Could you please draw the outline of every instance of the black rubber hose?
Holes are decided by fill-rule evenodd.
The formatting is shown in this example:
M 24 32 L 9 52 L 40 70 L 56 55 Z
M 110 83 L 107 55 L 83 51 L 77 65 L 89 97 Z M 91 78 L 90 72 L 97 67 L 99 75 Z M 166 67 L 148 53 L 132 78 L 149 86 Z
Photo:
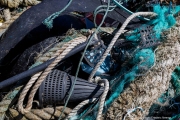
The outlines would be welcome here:
M 34 74 L 43 70 L 49 66 L 55 59 L 54 57 L 53 59 L 51 59 L 43 63 L 42 64 L 35 67 L 19 74 L 5 80 L 1 82 L 0 83 L 0 89 L 2 89 L 17 82 L 18 81 L 22 80 L 24 78 L 34 75 Z M 86 41 L 85 43 L 83 43 L 74 48 L 71 52 L 66 55 L 62 60 L 64 60 L 69 57 L 79 52 L 84 49 L 87 43 Z M 92 45 L 96 43 L 96 42 L 94 39 L 90 45 Z
M 55 60 L 55 58 L 52 59 L 47 61 L 42 64 L 35 67 L 19 74 L 5 80 L 1 82 L 0 83 L 0 89 L 4 88 L 22 79 L 32 75 L 43 70 Z

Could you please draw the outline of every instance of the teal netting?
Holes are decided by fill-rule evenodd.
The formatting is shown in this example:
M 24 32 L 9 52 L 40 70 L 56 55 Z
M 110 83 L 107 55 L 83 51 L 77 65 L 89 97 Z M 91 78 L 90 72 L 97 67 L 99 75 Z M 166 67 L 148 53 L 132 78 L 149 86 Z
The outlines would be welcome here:
M 122 72 L 118 73 L 118 75 L 113 77 L 113 79 L 117 80 L 120 79 L 118 83 L 113 87 L 113 91 L 109 98 L 106 100 L 104 109 L 107 110 L 107 109 L 111 104 L 120 94 L 124 89 L 125 84 L 132 82 L 136 77 L 138 75 L 142 68 L 145 69 L 150 69 L 154 63 L 155 61 L 155 56 L 154 52 L 152 48 L 148 48 L 150 49 L 141 49 L 143 50 L 138 49 L 135 54 L 133 58 L 129 63 L 132 67 L 133 66 L 131 70 L 129 71 L 127 71 L 126 70 L 126 68 L 121 68 L 125 70 Z M 166 30 L 174 25 L 176 22 L 175 17 L 174 19 L 173 14 L 175 14 L 180 11 L 180 6 L 176 6 L 173 10 L 172 8 L 172 14 L 169 14 L 169 7 L 163 6 L 163 7 L 159 5 L 155 5 L 153 8 L 153 11 L 159 15 L 153 20 L 149 21 L 146 25 L 152 25 L 154 26 L 153 30 L 155 31 L 156 36 L 160 41 L 162 31 Z M 127 40 L 137 42 L 140 40 L 140 34 L 137 34 L 138 30 L 134 30 L 134 34 L 131 35 L 126 37 Z M 88 116 L 87 116 L 83 119 L 87 120 L 91 120 L 95 119 L 96 113 L 97 113 L 98 105 L 97 105 L 93 112 Z M 78 114 L 77 116 L 76 116 L 71 119 L 78 118 L 79 118 Z M 121 77 L 122 75 L 126 71 L 127 72 L 123 77 Z

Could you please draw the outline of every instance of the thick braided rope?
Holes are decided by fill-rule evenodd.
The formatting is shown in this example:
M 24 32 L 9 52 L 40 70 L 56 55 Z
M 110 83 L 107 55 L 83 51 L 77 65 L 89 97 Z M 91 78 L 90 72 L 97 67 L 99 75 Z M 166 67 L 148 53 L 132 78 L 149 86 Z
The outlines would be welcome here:
M 103 110 L 106 97 L 109 90 L 109 81 L 106 79 L 98 81 L 101 82 L 103 82 L 105 86 L 104 92 L 103 93 L 100 99 L 100 103 L 97 116 L 96 119 L 97 120 L 101 120 Z
M 33 109 L 27 113 L 26 113 L 23 115 L 22 115 L 15 109 L 10 108 L 9 111 L 9 112 L 12 117 L 12 119 L 17 118 L 15 119 L 28 120 L 45 120 L 54 119 L 60 116 L 61 112 L 63 108 L 63 106 L 58 106 L 54 108 L 51 108 L 51 107 L 40 109 Z M 70 107 L 69 109 L 68 107 L 63 114 L 62 118 L 64 119 L 71 111 Z
M 171 79 L 171 75 L 177 65 L 179 64 L 180 60 L 180 44 L 178 43 L 179 37 L 178 38 L 179 35 L 177 31 L 174 31 L 175 32 L 170 34 L 170 32 L 169 31 L 167 36 L 166 34 L 166 38 L 165 43 L 164 43 L 158 47 L 156 54 L 156 63 L 154 67 L 150 70 L 146 76 L 138 77 L 135 81 L 131 83 L 129 87 L 123 91 L 119 97 L 114 101 L 108 110 L 107 115 L 107 119 L 111 120 L 118 119 L 122 119 L 123 117 L 127 112 L 127 110 L 131 109 L 135 107 L 141 107 L 144 111 L 142 112 L 137 110 L 137 111 L 132 113 L 130 117 L 128 116 L 127 115 L 127 120 L 133 119 L 134 120 L 142 120 L 148 113 L 151 106 L 160 96 L 163 93 L 168 89 L 169 83 Z
M 7 21 L 11 19 L 11 14 L 9 9 L 4 9 L 3 12 L 5 21 Z
M 71 112 L 66 119 L 67 120 L 68 120 L 72 117 L 76 115 L 79 110 L 84 106 L 95 101 L 96 99 L 97 98 L 92 98 L 94 99 L 85 100 L 78 104 Z
M 0 120 L 4 120 L 5 118 L 5 114 L 13 100 L 17 95 L 21 89 L 22 87 L 23 89 L 23 86 L 19 86 L 21 87 L 18 87 L 14 89 L 12 90 L 14 91 L 10 91 L 3 99 L 0 103 Z
M 38 73 L 34 75 L 23 90 L 21 94 L 20 95 L 18 102 L 18 110 L 23 114 L 27 112 L 32 108 L 32 104 L 34 96 L 37 90 L 48 74 L 55 66 L 60 61 L 64 58 L 66 54 L 67 54 L 75 47 L 79 44 L 84 42 L 86 41 L 86 37 L 79 37 L 72 40 L 71 39 L 69 46 L 61 53 L 57 53 L 57 55 L 59 55 L 55 60 L 55 61 L 48 66 L 42 74 L 41 76 L 41 72 Z M 26 95 L 28 91 L 32 85 L 36 80 L 39 76 L 40 76 L 40 77 L 35 84 L 32 89 L 30 93 L 27 105 L 25 109 L 23 107 L 23 102 Z M 59 52 L 58 50 L 57 52 Z
M 21 15 L 24 11 L 20 13 L 17 13 L 15 16 L 11 17 L 11 19 L 3 23 L 1 27 L 0 25 L 0 36 L 4 33 L 13 22 Z
M 35 5 L 41 2 L 37 0 L 0 0 L 0 4 L 4 6 L 6 6 L 10 8 L 16 8 L 20 5 L 28 6 Z
M 22 114 L 23 110 L 20 110 L 24 108 L 21 107 L 23 106 L 23 102 L 26 95 L 29 90 L 34 83 L 42 73 L 43 72 L 38 72 L 40 73 L 36 73 L 35 76 L 34 74 L 32 78 L 31 76 L 31 78 L 27 84 L 24 88 L 20 95 L 18 102 L 18 108 L 20 108 L 19 111 L 21 111 Z M 70 42 L 67 43 L 62 46 L 62 48 L 60 48 L 60 49 L 56 51 L 57 52 L 52 55 L 55 55 L 51 57 L 55 57 L 62 53 L 70 44 Z M 29 112 L 27 111 L 24 109 L 25 110 L 23 111 Z
M 99 61 L 91 73 L 89 77 L 88 81 L 91 81 L 95 74 L 97 70 L 105 59 L 112 48 L 114 44 L 117 40 L 119 37 L 123 32 L 125 28 L 132 19 L 138 16 L 153 16 L 157 15 L 156 13 L 152 12 L 139 12 L 135 13 L 128 17 L 127 19 L 123 24 L 119 30 L 115 35 L 108 47 Z
M 40 73 L 37 73 L 32 77 L 31 78 L 25 87 L 20 95 L 18 103 L 18 106 L 22 108 L 23 102 L 26 95 L 29 90 L 34 83 L 42 73 L 43 72 L 38 72 Z M 69 42 L 65 44 L 60 48 L 60 46 L 58 50 L 56 50 L 55 54 L 54 51 L 52 55 L 54 56 L 50 56 L 53 58 L 57 56 L 63 52 L 71 43 Z M 61 45 L 61 43 L 58 44 Z M 20 111 L 23 112 L 23 111 L 24 110 Z M 49 59 L 51 59 L 50 57 Z

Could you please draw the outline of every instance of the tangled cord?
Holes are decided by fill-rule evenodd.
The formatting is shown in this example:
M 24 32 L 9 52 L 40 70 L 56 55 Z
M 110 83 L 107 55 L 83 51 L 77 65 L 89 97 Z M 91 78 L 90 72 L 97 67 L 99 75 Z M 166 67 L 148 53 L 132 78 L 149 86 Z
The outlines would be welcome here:
M 69 0 L 68 4 L 61 10 L 58 12 L 53 13 L 53 14 L 44 20 L 43 23 L 45 25 L 50 29 L 53 27 L 53 20 L 57 17 L 64 11 L 69 7 L 73 0 Z
M 114 45 L 114 44 L 117 40 L 119 37 L 123 32 L 125 28 L 132 19 L 138 16 L 142 16 L 140 15 L 145 16 L 156 16 L 157 14 L 153 12 L 139 12 L 135 13 L 128 17 L 127 19 L 123 24 L 119 30 L 115 35 L 111 42 L 108 46 L 108 47 L 99 61 L 91 73 L 88 79 L 88 81 L 91 81 L 95 74 L 97 70 L 105 59 Z
M 106 79 L 102 80 L 99 80 L 99 83 L 104 83 L 105 87 L 104 91 L 100 99 L 100 103 L 98 112 L 96 120 L 100 120 L 102 115 L 104 105 L 105 101 L 105 99 L 109 90 L 109 81 Z M 79 104 L 73 109 L 69 115 L 68 114 L 67 120 L 71 118 L 72 117 L 77 114 L 77 113 L 81 108 L 87 104 L 91 103 L 89 102 L 93 102 L 97 99 L 96 98 L 92 98 L 94 99 L 86 100 L 84 101 Z
M 72 40 L 65 45 L 67 45 L 66 49 L 64 46 L 62 49 L 57 50 L 56 54 L 55 55 L 59 56 L 43 71 L 45 72 L 40 72 L 31 77 L 31 78 L 21 93 L 18 101 L 18 110 L 23 114 L 27 113 L 32 108 L 32 104 L 34 96 L 37 90 L 48 74 L 58 63 L 60 61 L 75 47 L 80 44 L 86 41 L 86 37 L 85 36 L 83 37 L 79 37 Z M 27 93 L 36 80 L 37 80 L 37 81 L 33 87 L 30 93 L 27 104 L 26 108 L 23 108 L 23 102 Z M 38 77 L 38 81 L 37 79 Z M 62 50 L 63 49 L 65 50 Z
M 74 82 L 70 90 L 70 93 L 65 103 L 63 111 L 64 111 L 68 103 L 74 89 L 75 84 L 77 79 L 77 77 L 79 73 L 80 68 L 82 60 L 83 60 L 85 53 L 86 52 L 89 45 L 93 38 L 97 33 L 100 29 L 100 28 L 104 22 L 105 19 L 108 13 L 109 8 L 110 4 L 110 0 L 108 0 L 107 11 L 106 9 L 105 15 L 104 15 L 102 20 L 100 24 L 95 31 L 88 40 L 88 42 L 84 50 L 79 62 L 78 65 L 75 76 Z M 61 118 L 61 114 L 59 118 L 58 120 L 62 119 Z

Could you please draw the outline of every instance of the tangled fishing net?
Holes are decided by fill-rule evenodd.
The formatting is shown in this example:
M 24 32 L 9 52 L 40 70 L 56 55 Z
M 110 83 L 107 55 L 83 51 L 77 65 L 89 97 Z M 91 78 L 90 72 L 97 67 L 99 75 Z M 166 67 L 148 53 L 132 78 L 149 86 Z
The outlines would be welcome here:
M 180 6 L 175 6 L 171 12 L 168 6 L 153 5 L 153 12 L 145 13 L 134 13 L 139 14 L 151 15 L 148 19 L 153 16 L 154 18 L 141 26 L 140 28 L 126 32 L 122 26 L 120 33 L 117 29 L 111 28 L 104 28 L 99 26 L 95 29 L 90 30 L 88 29 L 77 30 L 71 29 L 65 35 L 58 38 L 56 42 L 44 51 L 42 51 L 35 57 L 33 65 L 29 66 L 29 70 L 55 57 L 55 59 L 45 70 L 33 75 L 27 84 L 16 88 L 11 92 L 6 95 L 0 104 L 0 118 L 4 120 L 6 113 L 9 113 L 12 118 L 27 119 L 55 119 L 59 118 L 68 119 L 80 119 L 82 118 L 86 120 L 100 119 L 115 120 L 125 119 L 130 120 L 142 120 L 152 112 L 152 108 L 156 106 L 157 102 L 161 106 L 170 106 L 170 103 L 163 98 L 169 86 L 173 87 L 175 93 L 174 93 L 173 97 L 178 97 L 180 93 L 180 67 L 178 66 L 180 62 L 180 38 L 179 34 L 180 22 L 180 17 L 175 17 L 180 10 Z M 66 106 L 68 102 L 68 97 L 65 102 L 65 106 L 55 107 L 57 108 L 48 107 L 41 109 L 33 108 L 33 102 L 35 94 L 39 87 L 46 77 L 65 56 L 81 43 L 90 42 L 92 38 L 98 39 L 97 34 L 103 32 L 105 32 L 114 37 L 111 42 L 115 39 L 121 38 L 126 41 L 132 42 L 135 47 L 134 49 L 128 51 L 126 59 L 119 70 L 113 75 L 105 79 L 102 79 L 94 76 L 99 69 L 104 67 L 102 63 L 106 61 L 107 53 L 111 53 L 111 50 L 114 44 L 110 44 L 102 57 L 94 68 L 85 72 L 90 74 L 88 82 L 95 82 L 105 87 L 105 89 L 99 101 L 95 103 L 94 101 L 98 101 L 97 99 L 87 100 L 83 101 L 72 110 L 72 109 Z M 12 8 L 19 6 L 21 4 L 26 5 L 33 5 L 37 4 L 37 0 L 31 1 L 16 1 L 0 0 L 1 5 L 6 5 Z M 140 33 L 145 28 L 149 29 L 152 27 L 153 34 L 156 39 L 151 44 L 144 41 L 145 37 Z M 52 15 L 43 22 L 49 29 L 53 27 L 52 21 L 64 10 L 62 10 Z M 17 107 L 10 105 L 14 101 L 12 100 L 18 97 Z M 27 102 L 24 106 L 25 97 L 30 89 L 30 93 Z M 179 118 L 180 114 L 178 114 L 171 118 L 174 119 Z M 72 88 L 68 94 L 73 93 L 73 88 Z M 170 2 L 165 0 L 163 0 L 160 2 Z M 77 69 L 76 78 L 78 74 L 79 69 Z M 92 104 L 87 106 L 90 100 Z M 178 3 L 178 1 L 174 0 L 173 3 Z M 120 37 L 115 35 L 122 34 Z M 82 65 L 81 61 L 78 65 Z M 89 109 L 91 106 L 92 110 Z M 108 12 L 107 8 L 106 14 Z M 86 47 L 84 51 L 86 51 Z

